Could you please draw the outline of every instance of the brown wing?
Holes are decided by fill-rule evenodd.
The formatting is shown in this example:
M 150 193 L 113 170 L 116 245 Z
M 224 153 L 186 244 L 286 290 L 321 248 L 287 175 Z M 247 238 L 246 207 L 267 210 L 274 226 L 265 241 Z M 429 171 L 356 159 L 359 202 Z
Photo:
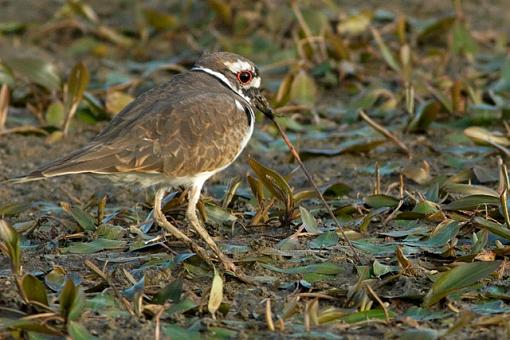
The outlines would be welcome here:
M 159 107 L 157 111 L 152 110 L 149 114 L 135 116 L 135 119 L 123 119 L 110 129 L 106 129 L 89 144 L 68 156 L 49 164 L 34 172 L 31 176 L 49 177 L 74 173 L 98 173 L 102 174 L 123 173 L 158 173 L 173 177 L 187 176 L 206 171 L 212 171 L 230 164 L 240 150 L 242 140 L 249 128 L 246 113 L 236 106 L 234 94 L 224 93 L 205 93 L 189 95 L 184 100 Z M 134 105 L 133 109 L 143 110 L 145 108 Z

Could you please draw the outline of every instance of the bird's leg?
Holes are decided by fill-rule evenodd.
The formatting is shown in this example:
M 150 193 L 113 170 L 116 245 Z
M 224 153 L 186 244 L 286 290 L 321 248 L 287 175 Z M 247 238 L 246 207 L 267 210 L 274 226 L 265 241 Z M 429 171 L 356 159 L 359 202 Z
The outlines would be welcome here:
M 221 263 L 222 263 L 226 270 L 236 273 L 237 271 L 236 267 L 230 258 L 228 257 L 221 251 L 216 243 L 208 233 L 206 229 L 202 225 L 199 220 L 196 212 L 196 208 L 200 195 L 202 187 L 202 184 L 198 185 L 191 186 L 189 193 L 188 206 L 187 210 L 186 215 L 191 224 L 197 232 L 201 237 L 214 252 L 218 257 Z
M 161 188 L 157 190 L 154 201 L 154 211 L 153 213 L 154 219 L 158 225 L 162 227 L 168 232 L 172 235 L 179 240 L 183 242 L 193 251 L 200 257 L 210 265 L 212 266 L 212 263 L 206 251 L 173 225 L 166 218 L 162 211 L 162 200 L 167 191 L 165 188 Z

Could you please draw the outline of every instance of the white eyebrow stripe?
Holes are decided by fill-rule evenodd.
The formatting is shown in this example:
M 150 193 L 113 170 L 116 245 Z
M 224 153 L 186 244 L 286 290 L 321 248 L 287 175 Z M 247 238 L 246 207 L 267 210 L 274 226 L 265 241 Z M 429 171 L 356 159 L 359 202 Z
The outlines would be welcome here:
M 254 71 L 252 65 L 249 63 L 238 59 L 234 62 L 224 62 L 224 63 L 229 69 L 231 71 L 234 73 L 238 73 L 240 71 L 246 70 L 250 71 Z
M 198 66 L 200 67 L 194 67 L 190 70 L 195 71 L 201 71 L 209 74 L 215 77 L 221 81 L 226 85 L 232 90 L 239 95 L 249 103 L 251 103 L 251 102 L 250 98 L 244 95 L 240 90 L 236 89 L 224 75 L 219 72 L 211 70 L 212 69 L 202 67 Z
M 195 71 L 202 71 L 211 75 L 217 78 L 233 90 L 237 92 L 234 88 L 233 86 L 227 78 L 222 74 L 216 71 L 214 71 L 208 68 L 200 67 L 194 67 L 190 70 Z

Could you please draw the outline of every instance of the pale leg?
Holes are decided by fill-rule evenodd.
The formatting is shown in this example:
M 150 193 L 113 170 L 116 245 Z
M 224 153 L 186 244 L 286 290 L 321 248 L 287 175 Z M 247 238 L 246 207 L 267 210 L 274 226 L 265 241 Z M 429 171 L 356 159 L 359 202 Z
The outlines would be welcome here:
M 183 233 L 167 220 L 162 211 L 162 200 L 167 191 L 166 189 L 162 188 L 156 192 L 154 203 L 154 214 L 153 212 L 154 219 L 158 225 L 162 227 L 173 236 L 179 240 L 183 242 L 193 251 L 210 265 L 212 264 L 210 259 L 204 249 L 194 242 L 188 236 Z
M 199 220 L 196 212 L 196 208 L 200 195 L 203 183 L 195 185 L 191 187 L 189 193 L 188 206 L 187 210 L 186 215 L 191 224 L 197 232 L 201 237 L 214 252 L 218 257 L 221 263 L 224 265 L 225 269 L 236 273 L 236 267 L 230 258 L 225 255 L 219 248 L 218 246 L 208 233 L 206 229 L 202 225 Z

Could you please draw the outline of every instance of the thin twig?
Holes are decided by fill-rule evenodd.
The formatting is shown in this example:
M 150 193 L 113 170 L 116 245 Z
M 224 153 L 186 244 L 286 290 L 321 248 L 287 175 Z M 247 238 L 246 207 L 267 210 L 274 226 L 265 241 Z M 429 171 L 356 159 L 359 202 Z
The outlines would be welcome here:
M 366 283 L 365 286 L 370 293 L 376 300 L 379 304 L 383 310 L 385 317 L 385 318 L 387 322 L 390 320 L 390 316 L 387 308 L 383 301 L 382 301 L 378 295 L 372 288 L 370 285 L 371 284 Z
M 291 0 L 291 6 L 295 16 L 304 34 L 307 39 L 312 39 L 313 35 L 311 30 L 307 24 L 298 5 L 297 1 L 293 0 L 292 2 Z M 313 55 L 315 57 L 316 61 L 320 62 L 321 60 L 317 57 L 319 56 L 319 52 L 316 46 L 312 43 L 310 43 L 310 46 L 314 52 Z
M 9 90 L 7 84 L 3 84 L 0 90 L 0 130 L 4 130 L 8 112 L 9 102 Z
M 397 137 L 385 128 L 373 120 L 365 113 L 361 110 L 359 112 L 360 117 L 364 120 L 374 129 L 390 140 L 394 143 L 410 158 L 411 158 L 411 153 L 407 146 L 400 141 Z
M 355 259 L 361 266 L 362 262 L 358 253 L 349 239 L 346 234 L 329 205 L 315 183 L 315 182 L 302 161 L 297 151 L 292 144 L 286 134 L 281 127 L 277 121 L 276 121 L 273 116 L 272 120 L 278 130 L 284 141 L 287 145 L 291 153 L 294 157 L 303 171 L 308 180 L 314 189 L 317 193 L 321 201 L 326 208 L 330 216 L 333 220 L 335 224 L 348 244 L 350 248 L 353 253 Z
M 304 293 L 300 293 L 296 295 L 300 298 L 308 297 L 306 298 L 314 298 L 330 300 L 337 300 L 337 298 L 327 295 L 328 294 L 310 292 L 306 292 Z
M 275 331 L 275 327 L 272 316 L 271 305 L 271 299 L 269 298 L 266 299 L 265 310 L 265 315 L 267 326 L 268 329 L 273 332 Z
M 160 309 L 157 313 L 155 317 L 155 337 L 154 335 L 155 340 L 160 340 L 161 327 L 160 326 L 160 320 L 162 315 L 165 310 L 165 307 L 163 306 L 162 305 Z
M 87 259 L 84 261 L 84 265 L 94 272 L 94 273 L 100 277 L 106 282 L 108 283 L 108 278 L 107 274 L 98 267 L 91 261 Z
M 375 195 L 379 195 L 381 192 L 381 184 L 380 171 L 378 162 L 376 162 L 375 167 L 375 184 L 374 193 Z

